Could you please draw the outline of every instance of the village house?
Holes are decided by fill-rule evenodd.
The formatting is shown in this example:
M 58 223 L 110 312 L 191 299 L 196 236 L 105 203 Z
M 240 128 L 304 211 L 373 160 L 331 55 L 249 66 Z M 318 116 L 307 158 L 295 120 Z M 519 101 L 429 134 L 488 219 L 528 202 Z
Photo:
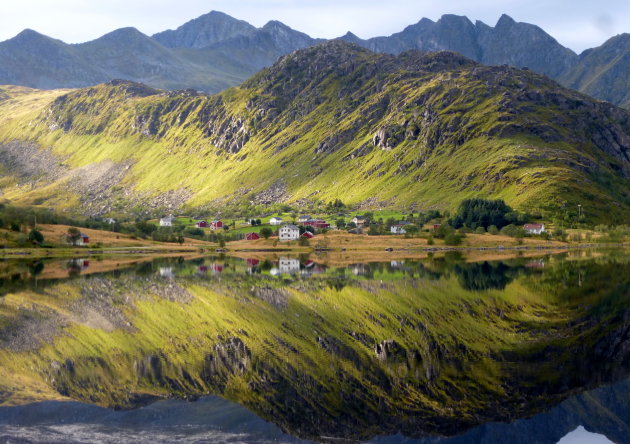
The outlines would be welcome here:
M 223 229 L 224 227 L 224 225 L 222 221 L 218 220 L 215 220 L 210 223 L 210 228 L 213 230 Z
M 309 239 L 312 239 L 315 235 L 312 233 L 308 231 L 305 231 L 302 235 L 302 237 Z
M 330 228 L 330 224 L 325 221 L 326 220 L 316 219 L 312 219 L 303 223 L 304 226 L 310 226 L 319 229 L 326 228 Z
M 275 226 L 282 225 L 283 221 L 283 219 L 279 217 L 274 217 L 270 219 L 269 224 Z
M 260 235 L 257 233 L 248 233 L 246 237 L 246 240 L 251 241 L 255 240 L 259 240 L 260 239 Z
M 291 224 L 282 226 L 279 230 L 279 241 L 286 241 L 297 240 L 300 236 L 300 231 L 298 227 Z
M 311 220 L 311 216 L 309 215 L 301 215 L 303 216 L 299 216 L 298 221 L 299 223 L 303 223 L 308 221 Z
M 160 219 L 159 224 L 162 227 L 171 227 L 173 224 L 175 218 L 174 217 L 171 213 L 170 215 L 163 217 Z
M 392 234 L 400 235 L 401 234 L 405 234 L 406 232 L 403 225 L 398 224 L 396 225 L 392 225 L 390 230 Z
M 526 233 L 529 234 L 534 234 L 538 235 L 546 231 L 545 230 L 544 224 L 525 224 L 523 227 Z
M 366 218 L 363 216 L 356 216 L 350 221 L 357 225 L 357 227 L 362 226 L 366 223 Z
M 207 221 L 201 220 L 202 221 L 197 221 L 195 225 L 198 228 L 207 228 L 208 226 L 208 225 Z

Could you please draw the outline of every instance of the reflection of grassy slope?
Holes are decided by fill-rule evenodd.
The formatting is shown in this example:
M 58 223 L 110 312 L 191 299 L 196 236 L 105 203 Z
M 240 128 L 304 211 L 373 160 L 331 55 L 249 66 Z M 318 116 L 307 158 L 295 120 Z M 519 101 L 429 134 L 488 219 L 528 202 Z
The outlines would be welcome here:
M 17 119 L 8 121 L 12 109 L 0 105 L 0 140 L 28 139 L 53 148 L 72 168 L 107 160 L 135 162 L 122 186 L 153 193 L 183 188 L 192 191 L 191 207 L 231 196 L 242 198 L 281 181 L 287 186 L 292 199 L 313 198 L 358 203 L 372 197 L 396 205 L 415 203 L 453 207 L 462 199 L 479 195 L 503 198 L 510 204 L 524 209 L 558 212 L 563 201 L 572 209 L 579 202 L 589 202 L 589 215 L 610 217 L 610 208 L 619 209 L 613 216 L 628 214 L 627 184 L 606 162 L 618 163 L 590 143 L 590 120 L 611 120 L 604 113 L 591 116 L 581 109 L 565 109 L 561 102 L 578 103 L 585 100 L 534 74 L 505 68 L 479 68 L 455 58 L 435 61 L 430 56 L 420 62 L 379 56 L 355 49 L 347 49 L 342 62 L 324 60 L 318 69 L 296 56 L 248 81 L 245 85 L 211 97 L 160 94 L 143 97 L 131 97 L 126 86 L 98 86 L 70 94 L 50 107 L 38 92 L 34 96 L 39 109 L 31 108 Z M 371 139 L 383 127 L 398 144 L 390 151 L 373 147 Z M 6 197 L 27 202 L 38 193 L 28 194 L 14 188 Z M 524 90 L 539 99 L 511 98 Z M 341 63 L 338 73 L 325 63 Z M 231 146 L 246 133 L 243 146 Z M 319 57 L 314 49 L 300 57 Z M 404 65 L 418 63 L 419 70 Z M 375 71 L 371 65 L 378 64 L 383 68 Z M 593 179 L 606 176 L 606 183 Z M 348 159 L 353 152 L 358 158 Z
M 308 415 L 316 415 L 323 431 L 348 434 L 348 424 L 358 421 L 362 435 L 377 415 L 380 423 L 391 423 L 390 432 L 401 426 L 417 430 L 423 420 L 427 429 L 449 432 L 455 424 L 474 424 L 480 421 L 512 417 L 517 412 L 532 413 L 541 406 L 581 385 L 562 380 L 581 359 L 589 359 L 593 342 L 601 337 L 598 320 L 610 319 L 607 329 L 615 330 L 620 304 L 595 314 L 592 323 L 575 322 L 586 314 L 584 306 L 600 307 L 601 301 L 595 296 L 576 293 L 567 304 L 562 294 L 543 297 L 534 289 L 545 281 L 517 279 L 503 291 L 468 292 L 459 287 L 456 275 L 441 279 L 360 280 L 338 291 L 311 280 L 292 284 L 287 309 L 279 309 L 252 296 L 252 287 L 267 284 L 261 277 L 218 281 L 179 280 L 193 297 L 189 302 L 172 302 L 157 296 L 137 297 L 147 291 L 169 294 L 173 287 L 152 278 L 145 281 L 124 278 L 107 289 L 106 299 L 127 314 L 133 329 L 108 331 L 93 327 L 99 319 L 74 314 L 68 306 L 80 299 L 77 287 L 70 283 L 47 289 L 44 294 L 26 293 L 5 297 L 5 313 L 9 319 L 17 306 L 35 304 L 42 313 L 51 310 L 70 322 L 65 334 L 35 352 L 0 352 L 3 371 L 23 375 L 40 385 L 45 379 L 62 395 L 103 405 L 129 407 L 141 402 L 141 395 L 190 396 L 217 393 L 246 405 L 266 417 L 311 437 Z M 380 362 L 374 354 L 374 345 L 384 340 L 395 340 L 401 351 Z M 242 354 L 224 345 L 233 336 L 242 340 L 251 355 Z M 608 286 L 599 288 L 598 294 L 619 294 L 621 281 L 606 281 Z M 89 284 L 101 296 L 100 281 Z M 217 363 L 209 372 L 208 360 L 211 355 Z M 269 280 L 271 287 L 282 288 L 279 281 Z M 589 379 L 577 369 L 575 378 Z M 24 383 L 30 391 L 37 385 Z M 291 412 L 294 407 L 305 414 Z M 3 390 L 11 389 L 12 380 Z

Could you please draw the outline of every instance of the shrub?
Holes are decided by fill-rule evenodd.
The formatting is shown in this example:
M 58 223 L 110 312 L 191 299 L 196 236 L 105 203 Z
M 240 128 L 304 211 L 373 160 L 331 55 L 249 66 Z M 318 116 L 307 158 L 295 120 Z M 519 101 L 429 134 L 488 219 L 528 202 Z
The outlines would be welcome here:
M 34 228 L 29 232 L 28 236 L 28 240 L 34 243 L 40 244 L 44 241 L 44 237 L 40 231 Z
M 486 233 L 486 229 L 484 227 L 481 226 L 479 227 L 475 230 L 476 235 L 477 234 L 484 234 Z
M 260 230 L 260 234 L 264 239 L 268 239 L 273 233 L 272 229 L 268 227 L 264 227 Z
M 444 239 L 445 245 L 452 246 L 456 246 L 461 244 L 462 242 L 462 236 L 458 234 L 454 233 L 450 233 L 446 235 Z
M 495 225 L 492 225 L 488 227 L 487 232 L 492 235 L 497 235 L 499 234 L 499 230 L 498 229 Z

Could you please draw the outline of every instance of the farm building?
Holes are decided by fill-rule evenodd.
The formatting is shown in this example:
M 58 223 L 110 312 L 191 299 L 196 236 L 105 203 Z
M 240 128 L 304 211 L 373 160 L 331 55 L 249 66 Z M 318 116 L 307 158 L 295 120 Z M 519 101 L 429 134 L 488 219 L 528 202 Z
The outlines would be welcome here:
M 259 240 L 260 239 L 260 235 L 257 233 L 248 233 L 246 237 L 246 240 L 251 241 L 255 240 Z
M 208 222 L 203 220 L 201 221 L 197 221 L 195 225 L 198 228 L 207 228 L 208 226 Z
M 210 223 L 210 228 L 213 230 L 223 229 L 224 227 L 224 225 L 222 221 L 218 220 L 215 220 Z
M 280 225 L 283 223 L 283 219 L 279 217 L 272 217 L 269 222 L 270 224 L 275 226 Z
M 172 215 L 165 216 L 160 219 L 159 224 L 162 227 L 170 227 L 172 226 L 175 219 L 173 215 L 171 214 Z
M 403 225 L 396 224 L 398 225 L 392 225 L 390 230 L 392 234 L 396 234 L 397 235 L 401 234 L 405 234 L 406 232 Z

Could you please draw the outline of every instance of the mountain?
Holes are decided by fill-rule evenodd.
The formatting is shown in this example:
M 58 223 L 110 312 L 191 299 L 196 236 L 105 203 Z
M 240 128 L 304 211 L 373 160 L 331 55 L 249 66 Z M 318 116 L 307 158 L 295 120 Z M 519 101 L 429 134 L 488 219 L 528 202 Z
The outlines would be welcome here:
M 627 220 L 630 210 L 630 112 L 560 87 L 557 83 L 533 72 L 505 66 L 487 67 L 452 52 L 427 53 L 412 51 L 397 56 L 375 53 L 340 40 L 293 52 L 238 87 L 213 96 L 191 92 L 169 93 L 122 81 L 71 92 L 43 92 L 4 88 L 10 99 L 0 102 L 0 162 L 6 174 L 1 183 L 4 198 L 18 203 L 44 205 L 92 215 L 136 211 L 140 207 L 156 213 L 168 209 L 199 209 L 258 203 L 289 202 L 297 205 L 337 199 L 364 207 L 455 208 L 459 201 L 472 196 L 502 198 L 518 209 L 551 216 L 570 217 L 580 203 L 590 219 L 610 222 Z
M 151 38 L 129 28 L 115 31 L 95 41 L 77 45 L 69 45 L 29 30 L 5 42 L 0 43 L 0 84 L 13 84 L 45 89 L 90 86 L 117 78 L 146 83 L 154 87 L 169 89 L 191 88 L 213 93 L 239 84 L 262 68 L 270 66 L 281 56 L 322 42 L 276 21 L 259 28 L 220 12 L 212 11 L 177 28 L 155 34 Z M 445 14 L 436 22 L 425 18 L 394 35 L 363 40 L 350 32 L 340 38 L 377 52 L 397 54 L 410 50 L 438 51 L 445 50 L 454 51 L 483 64 L 525 67 L 549 76 L 572 88 L 625 107 L 630 107 L 627 88 L 630 71 L 628 60 L 630 52 L 627 35 L 617 36 L 601 47 L 588 50 L 579 56 L 563 46 L 537 26 L 518 22 L 504 14 L 493 28 L 479 21 L 473 24 L 467 17 Z
M 479 21 L 474 24 L 466 17 L 453 15 L 444 15 L 437 23 L 425 18 L 416 24 L 408 27 L 401 32 L 387 37 L 378 37 L 367 40 L 362 40 L 353 35 L 345 35 L 342 39 L 355 43 L 377 52 L 396 54 L 413 49 L 432 51 L 448 50 L 457 52 L 481 63 L 492 65 L 506 64 L 517 67 L 527 67 L 535 71 L 555 78 L 573 67 L 577 62 L 578 56 L 570 50 L 562 46 L 554 39 L 537 26 L 524 23 L 518 23 L 504 13 L 494 28 Z
M 574 69 L 562 75 L 560 81 L 567 86 L 584 92 L 592 96 L 618 104 L 630 110 L 630 34 L 622 34 L 612 38 L 600 47 L 588 50 L 583 53 Z
M 213 11 L 186 23 L 175 30 L 168 30 L 153 35 L 152 38 L 164 46 L 171 48 L 203 48 L 224 40 L 238 36 L 248 35 L 256 31 L 255 27 L 244 21 L 235 19 L 226 14 L 217 11 Z

